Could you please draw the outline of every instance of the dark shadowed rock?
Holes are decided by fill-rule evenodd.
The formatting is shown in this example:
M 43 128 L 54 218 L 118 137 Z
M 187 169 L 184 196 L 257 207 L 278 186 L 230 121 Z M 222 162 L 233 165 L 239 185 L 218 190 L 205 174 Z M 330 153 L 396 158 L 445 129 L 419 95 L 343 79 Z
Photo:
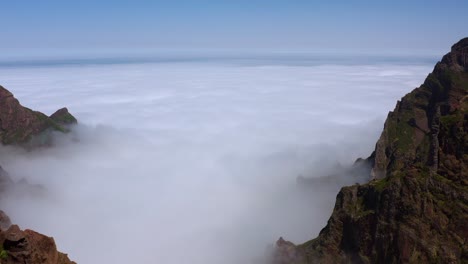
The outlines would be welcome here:
M 300 245 L 279 241 L 273 262 L 278 264 L 297 263 L 468 263 L 468 124 L 468 37 L 453 46 L 450 53 L 444 56 L 421 86 L 403 97 L 397 104 L 395 110 L 389 113 L 381 136 L 376 145 L 375 155 L 372 159 L 372 180 L 366 184 L 343 187 L 337 196 L 333 212 L 326 226 L 316 238 Z
M 72 115 L 69 113 L 67 108 L 62 108 L 58 110 L 55 113 L 50 116 L 50 118 L 59 124 L 64 125 L 70 125 L 75 124 L 77 123 L 77 119 Z

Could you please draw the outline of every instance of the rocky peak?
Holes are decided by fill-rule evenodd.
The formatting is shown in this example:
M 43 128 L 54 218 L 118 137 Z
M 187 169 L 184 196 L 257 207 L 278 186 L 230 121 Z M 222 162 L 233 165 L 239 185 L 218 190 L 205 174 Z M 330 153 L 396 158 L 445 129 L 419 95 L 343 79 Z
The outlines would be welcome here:
M 6 264 L 28 263 L 35 264 L 74 264 L 75 262 L 69 260 L 68 255 L 58 252 L 56 246 L 54 239 L 43 235 L 31 230 L 22 230 L 16 225 L 12 225 L 6 230 L 0 230 L 0 243 L 2 247 L 0 254 L 0 262 Z
M 451 51 L 450 53 L 444 56 L 440 64 L 441 64 L 440 67 L 448 67 L 452 70 L 459 71 L 468 71 L 468 38 L 464 38 L 452 46 Z
M 467 59 L 468 37 L 453 46 L 451 52 L 444 56 L 420 87 L 405 95 L 386 119 L 383 131 L 370 158 L 373 165 L 371 181 L 366 184 L 343 187 L 337 196 L 335 207 L 326 227 L 322 229 L 318 237 L 303 244 L 297 246 L 282 239 L 277 243 L 273 263 L 278 264 L 337 263 L 468 263 L 468 208 L 468 82 Z
M 421 87 L 417 88 L 402 98 L 396 105 L 395 110 L 389 113 L 381 136 L 376 144 L 374 164 L 371 175 L 372 180 L 386 177 L 399 170 L 417 165 L 421 167 L 431 167 L 433 171 L 437 171 L 439 154 L 438 155 L 440 125 L 444 125 L 451 115 L 455 115 L 460 123 L 467 108 L 468 100 L 467 96 L 468 84 L 468 37 L 453 45 L 451 52 L 445 55 L 441 62 L 437 63 L 433 71 L 426 79 Z
M 61 109 L 49 117 L 40 112 L 34 111 L 21 105 L 17 99 L 8 90 L 1 86 L 0 87 L 0 142 L 4 144 L 9 144 L 22 145 L 27 144 L 42 145 L 47 144 L 50 140 L 50 131 L 68 132 L 67 125 L 73 124 L 77 122 L 75 118 L 70 114 L 66 108 Z
M 70 125 L 78 123 L 77 122 L 76 118 L 72 115 L 71 115 L 66 107 L 65 107 L 58 110 L 50 116 L 50 118 L 59 124 L 65 126 Z

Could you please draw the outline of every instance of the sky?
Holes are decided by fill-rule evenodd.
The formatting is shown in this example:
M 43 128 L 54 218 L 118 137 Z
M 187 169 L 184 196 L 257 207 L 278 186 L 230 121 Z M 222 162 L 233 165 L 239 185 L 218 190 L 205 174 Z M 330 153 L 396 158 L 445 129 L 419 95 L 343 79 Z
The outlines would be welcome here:
M 386 52 L 433 53 L 446 52 L 451 45 L 466 35 L 468 1 L 457 0 L 439 1 L 432 0 L 426 1 L 361 1 L 259 0 L 213 1 L 207 0 L 163 1 L 132 0 L 98 1 L 85 0 L 79 1 L 63 1 L 45 0 L 41 1 L 0 1 L 1 20 L 0 29 L 2 36 L 0 48 L 4 53 L 55 53 L 92 52 L 162 50 L 265 50 L 294 52 L 299 51 L 341 51 L 382 53 Z
M 12 147 L 0 146 L 0 164 L 17 183 L 22 179 L 42 187 L 19 184 L 0 200 L 0 207 L 22 228 L 29 228 L 54 237 L 59 249 L 79 263 L 248 263 L 259 264 L 258 258 L 281 236 L 298 244 L 315 237 L 326 224 L 341 186 L 367 181 L 367 175 L 352 177 L 342 171 L 360 157 L 365 158 L 371 153 L 382 130 L 385 118 L 399 98 L 422 83 L 434 64 L 456 41 L 465 36 L 467 1 L 304 1 L 300 0 L 164 1 L 47 1 L 0 1 L 0 81 L 23 105 L 50 115 L 65 105 L 80 121 L 70 134 L 55 137 L 54 147 L 28 152 Z M 298 52 L 278 59 L 210 61 L 139 63 L 43 63 L 3 63 L 2 58 L 19 56 L 95 54 L 146 54 L 154 51 L 237 52 Z M 409 58 L 386 60 L 339 56 L 345 52 L 384 54 L 430 54 L 430 60 Z M 298 176 L 314 178 L 333 174 L 339 176 L 320 181 L 309 189 L 295 184 Z M 305 56 L 300 52 L 334 52 L 334 59 Z

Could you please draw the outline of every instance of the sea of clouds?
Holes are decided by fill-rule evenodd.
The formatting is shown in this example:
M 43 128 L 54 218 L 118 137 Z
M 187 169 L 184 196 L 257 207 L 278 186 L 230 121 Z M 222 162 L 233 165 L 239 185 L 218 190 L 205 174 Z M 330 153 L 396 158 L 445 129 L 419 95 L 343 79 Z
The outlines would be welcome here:
M 366 63 L 354 65 L 313 64 L 309 65 L 220 63 L 216 62 L 96 64 L 0 67 L 0 84 L 13 92 L 23 105 L 50 115 L 58 108 L 67 106 L 80 122 L 71 134 L 57 137 L 54 147 L 30 152 L 8 147 L 0 147 L 0 164 L 17 181 L 23 178 L 30 183 L 40 185 L 35 192 L 15 191 L 0 201 L 0 205 L 21 228 L 29 228 L 54 237 L 60 250 L 79 263 L 213 263 L 255 263 L 280 236 L 297 243 L 314 238 L 325 224 L 332 210 L 336 194 L 341 186 L 354 180 L 345 179 L 309 190 L 297 187 L 296 176 L 317 177 L 325 175 L 338 166 L 350 166 L 357 157 L 366 157 L 372 152 L 386 116 L 399 98 L 421 83 L 432 66 L 428 64 Z

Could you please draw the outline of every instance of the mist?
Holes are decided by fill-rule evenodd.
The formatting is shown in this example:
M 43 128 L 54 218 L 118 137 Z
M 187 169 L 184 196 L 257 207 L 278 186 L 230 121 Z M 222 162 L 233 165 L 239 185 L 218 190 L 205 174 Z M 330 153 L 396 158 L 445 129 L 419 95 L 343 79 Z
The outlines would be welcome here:
M 325 225 L 333 208 L 337 191 L 344 185 L 354 184 L 355 179 L 346 178 L 311 189 L 297 188 L 296 177 L 323 177 L 341 167 L 350 166 L 357 158 L 369 156 L 380 133 L 387 113 L 394 108 L 396 101 L 420 83 L 431 69 L 431 64 L 379 63 L 352 65 L 323 64 L 295 65 L 286 63 L 252 64 L 208 62 L 186 63 L 148 63 L 52 66 L 48 67 L 0 67 L 0 80 L 25 106 L 48 114 L 65 105 L 80 122 L 68 135 L 56 135 L 53 147 L 28 152 L 12 147 L 0 147 L 0 164 L 16 182 L 25 179 L 36 187 L 14 188 L 0 202 L 1 208 L 22 228 L 29 228 L 54 237 L 60 250 L 79 263 L 259 263 L 268 247 L 281 236 L 299 244 L 316 236 Z

